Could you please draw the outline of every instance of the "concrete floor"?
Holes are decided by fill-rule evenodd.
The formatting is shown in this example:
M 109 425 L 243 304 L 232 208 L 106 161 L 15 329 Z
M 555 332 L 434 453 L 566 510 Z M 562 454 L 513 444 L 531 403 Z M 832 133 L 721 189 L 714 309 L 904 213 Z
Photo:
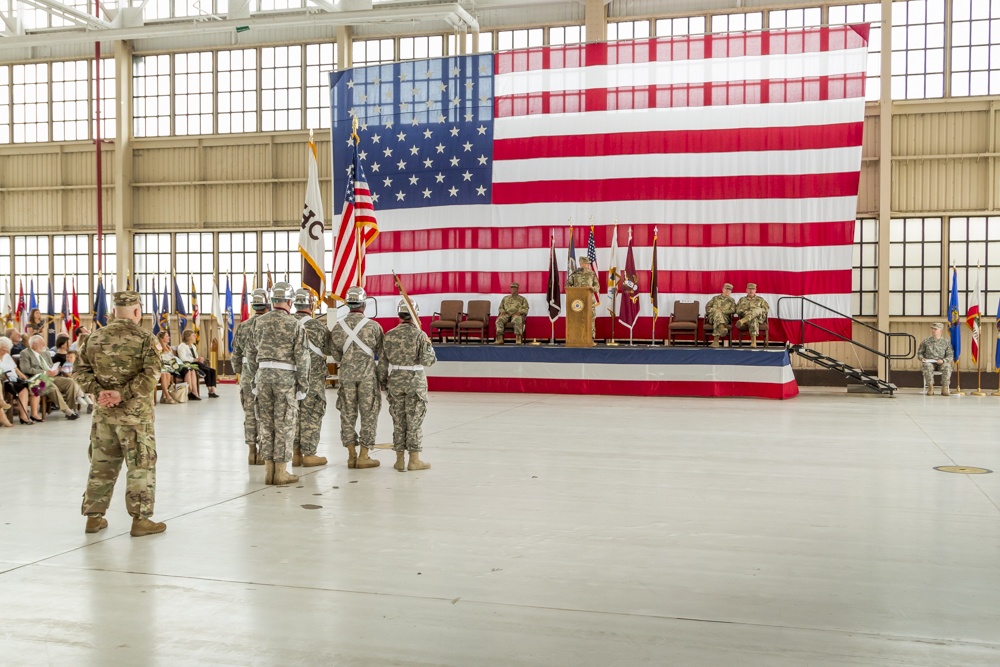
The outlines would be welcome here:
M 339 443 L 332 391 L 321 453 L 333 456 L 333 465 L 309 471 L 295 487 L 265 488 L 261 466 L 247 471 L 235 388 L 226 385 L 221 400 L 158 408 L 159 475 L 156 517 L 170 526 L 164 535 L 131 539 L 119 483 L 106 532 L 85 536 L 78 502 L 86 477 L 86 419 L 1 430 L 0 443 L 0 664 L 7 665 L 796 665 L 1000 665 L 1000 474 L 970 476 L 938 473 L 933 466 L 960 464 L 1000 470 L 1000 398 L 925 398 L 913 392 L 888 399 L 809 390 L 791 401 L 433 394 L 425 429 L 427 472 L 399 474 L 391 468 L 392 452 L 380 452 L 381 469 L 347 470 Z M 384 409 L 379 442 L 389 441 L 392 427 Z

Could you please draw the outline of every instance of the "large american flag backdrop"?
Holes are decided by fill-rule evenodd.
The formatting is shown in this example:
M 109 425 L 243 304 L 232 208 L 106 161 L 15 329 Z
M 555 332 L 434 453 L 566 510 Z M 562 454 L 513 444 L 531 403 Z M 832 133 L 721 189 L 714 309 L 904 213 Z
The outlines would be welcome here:
M 331 74 L 334 194 L 344 193 L 351 157 L 351 120 L 359 119 L 360 157 L 368 176 L 381 233 L 368 252 L 366 289 L 379 298 L 379 317 L 394 317 L 396 293 L 391 274 L 394 269 L 425 315 L 437 310 L 442 299 L 490 298 L 495 308 L 514 280 L 531 304 L 526 336 L 542 338 L 549 334 L 546 300 L 550 235 L 554 232 L 561 271 L 565 272 L 571 220 L 577 249 L 586 247 L 590 223 L 595 225 L 599 268 L 607 269 L 615 221 L 622 248 L 632 227 L 640 292 L 648 293 L 654 228 L 659 228 L 658 269 L 660 314 L 670 314 L 674 299 L 707 301 L 728 280 L 739 290 L 752 281 L 774 310 L 780 296 L 806 296 L 841 313 L 851 314 L 852 244 L 861 159 L 868 25 L 664 38 L 523 50 L 363 67 Z M 849 336 L 850 321 L 809 305 L 804 315 Z M 652 313 L 650 299 L 644 297 L 635 335 L 648 337 Z M 611 334 L 606 295 L 599 309 L 598 338 Z M 660 317 L 657 335 L 665 333 L 667 317 Z

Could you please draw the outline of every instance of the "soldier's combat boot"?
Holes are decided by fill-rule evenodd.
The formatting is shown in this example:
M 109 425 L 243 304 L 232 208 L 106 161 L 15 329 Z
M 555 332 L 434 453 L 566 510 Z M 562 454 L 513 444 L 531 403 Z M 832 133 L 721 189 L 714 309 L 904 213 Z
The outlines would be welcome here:
M 248 446 L 248 465 L 260 465 L 264 463 L 263 459 L 259 456 L 256 447 Z
M 503 340 L 502 337 L 499 337 L 495 339 L 493 343 L 495 345 L 501 345 L 503 344 Z
M 166 524 L 162 522 L 155 522 L 150 519 L 141 519 L 133 516 L 133 521 L 130 533 L 131 536 L 138 537 L 162 533 L 167 529 Z
M 720 347 L 719 342 L 719 336 L 713 335 L 713 342 L 711 343 L 711 347 L 716 348 Z
M 270 485 L 274 484 L 275 462 L 273 461 L 265 461 L 265 484 Z
M 757 338 L 759 338 L 755 335 L 751 337 L 751 343 L 750 347 L 752 348 L 756 348 L 757 346 Z
M 430 464 L 420 460 L 419 452 L 415 451 L 410 451 L 409 460 L 407 470 L 411 471 L 415 471 L 428 469 L 432 468 Z
M 941 395 L 944 396 L 950 396 L 950 391 L 948 386 L 943 386 L 941 390 Z
M 299 477 L 287 472 L 286 467 L 287 466 L 286 462 L 278 462 L 273 462 L 274 470 L 271 485 L 277 485 L 290 484 L 299 481 Z
M 87 533 L 96 533 L 108 526 L 107 520 L 103 516 L 97 515 L 99 516 L 88 516 L 85 531 Z
M 932 385 L 928 385 L 927 389 L 926 390 L 926 395 L 929 396 L 933 396 L 934 394 Z
M 396 461 L 393 467 L 398 471 L 403 472 L 406 470 L 405 453 L 404 451 L 396 451 Z
M 298 467 L 302 466 L 303 459 L 301 449 L 297 447 L 293 449 L 293 457 L 291 463 L 293 467 Z
M 381 464 L 379 460 L 369 458 L 369 448 L 365 446 L 362 446 L 355 466 L 360 469 L 364 469 L 377 467 Z
M 252 465 L 265 465 L 266 462 L 262 454 L 259 449 L 256 449 L 255 452 L 256 453 L 255 458 L 255 463 Z
M 517 336 L 516 337 L 516 341 L 515 341 L 517 345 L 523 345 L 523 336 L 519 335 Z
M 315 455 L 302 455 L 300 465 L 304 467 L 313 467 L 322 466 L 327 464 L 327 458 Z
M 357 467 L 357 452 L 356 447 L 353 443 L 347 446 L 349 456 L 348 461 L 348 468 L 353 469 Z

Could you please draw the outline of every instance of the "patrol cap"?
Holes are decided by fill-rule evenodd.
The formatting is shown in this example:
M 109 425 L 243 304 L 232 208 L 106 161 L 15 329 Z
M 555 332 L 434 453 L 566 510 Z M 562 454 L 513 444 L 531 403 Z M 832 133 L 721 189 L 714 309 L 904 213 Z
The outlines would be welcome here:
M 307 309 L 311 307 L 312 295 L 310 291 L 306 289 L 299 289 L 295 291 L 294 298 L 294 306 L 297 308 L 303 308 Z
M 723 285 L 723 289 L 733 290 L 733 285 L 727 282 Z
M 579 259 L 578 262 L 579 265 L 583 265 L 585 264 L 589 266 L 591 263 L 590 259 L 588 257 L 584 256 Z
M 750 289 L 756 290 L 757 286 L 756 283 L 748 283 L 746 289 L 748 290 L 752 290 Z
M 519 290 L 519 283 L 517 282 L 513 282 L 510 284 L 510 288 L 518 288 Z
M 258 288 L 253 290 L 251 297 L 251 306 L 255 309 L 263 309 L 268 306 L 269 296 L 265 288 Z
M 410 312 L 408 308 L 406 299 L 400 299 L 397 304 L 397 313 L 401 315 L 405 315 L 409 316 Z M 415 314 L 419 315 L 419 308 L 417 304 L 413 302 L 413 309 Z
M 283 302 L 287 302 L 292 300 L 294 296 L 294 291 L 291 285 L 287 282 L 281 281 L 273 285 L 271 297 L 272 303 Z
M 140 297 L 139 293 L 133 290 L 125 290 L 123 291 L 115 292 L 113 295 L 113 302 L 116 307 L 125 307 L 139 305 L 140 303 Z
M 364 289 L 359 286 L 352 286 L 347 291 L 345 300 L 348 305 L 360 305 L 364 303 L 367 295 Z
M 934 323 L 932 324 L 931 325 L 931 329 L 934 330 L 943 330 L 945 326 L 941 323 Z

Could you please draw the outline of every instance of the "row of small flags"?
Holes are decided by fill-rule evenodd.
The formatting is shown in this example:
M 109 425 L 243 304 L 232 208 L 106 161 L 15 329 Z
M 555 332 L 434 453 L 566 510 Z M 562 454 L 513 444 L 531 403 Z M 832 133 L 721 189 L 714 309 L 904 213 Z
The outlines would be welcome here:
M 975 286 L 971 294 L 965 318 L 966 326 L 971 330 L 971 353 L 974 364 L 977 368 L 979 363 L 980 321 L 982 312 L 981 269 L 977 266 L 975 278 Z M 949 327 L 955 363 L 961 355 L 961 325 L 959 321 L 958 284 L 958 275 L 957 268 L 953 267 L 949 306 Z M 1000 371 L 1000 300 L 998 300 L 997 315 L 996 321 L 998 333 L 994 363 L 994 368 Z

